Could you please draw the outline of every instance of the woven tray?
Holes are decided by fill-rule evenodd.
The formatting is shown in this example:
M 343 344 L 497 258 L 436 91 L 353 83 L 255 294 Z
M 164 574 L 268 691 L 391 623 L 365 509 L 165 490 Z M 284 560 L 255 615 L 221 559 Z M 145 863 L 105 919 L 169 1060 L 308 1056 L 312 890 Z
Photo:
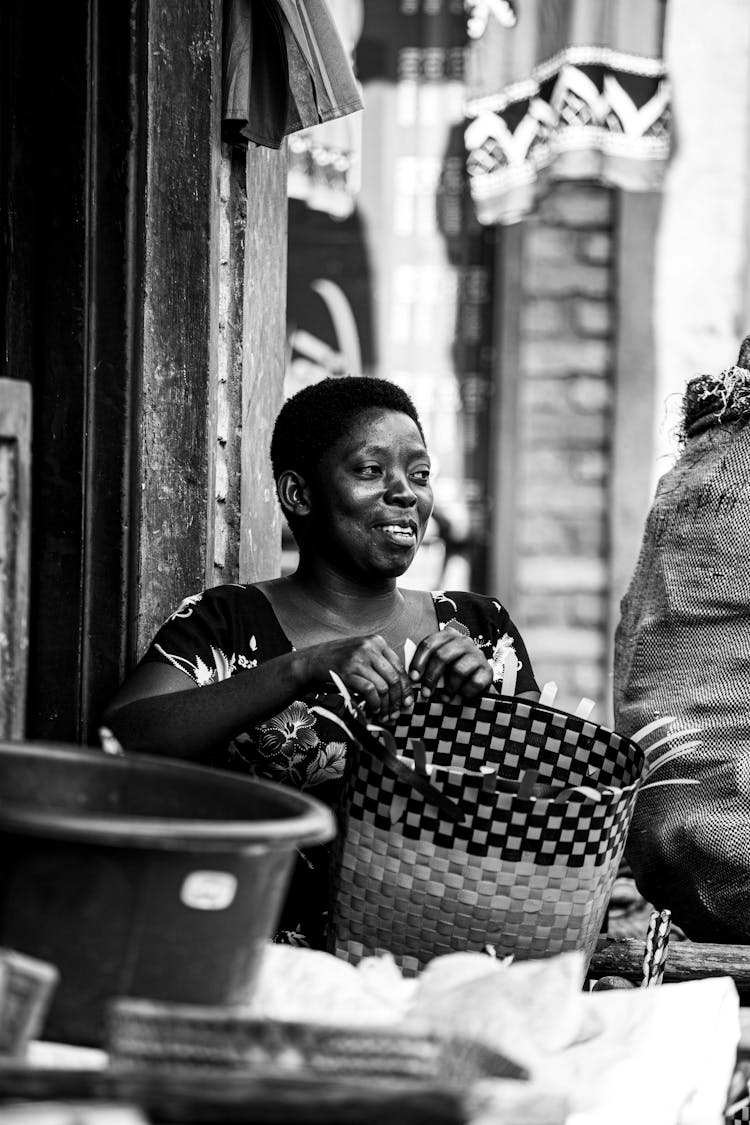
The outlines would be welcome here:
M 405 1029 L 399 1025 L 371 1027 L 331 1025 L 258 1019 L 243 1013 L 241 1009 L 162 1004 L 124 997 L 111 1003 L 108 1022 L 108 1047 L 113 1065 L 160 1068 L 204 1068 L 208 1072 L 217 1070 L 264 1074 L 283 1073 L 344 1078 L 431 1080 L 466 1083 L 485 1077 L 526 1078 L 526 1071 L 498 1052 L 472 1041 Z

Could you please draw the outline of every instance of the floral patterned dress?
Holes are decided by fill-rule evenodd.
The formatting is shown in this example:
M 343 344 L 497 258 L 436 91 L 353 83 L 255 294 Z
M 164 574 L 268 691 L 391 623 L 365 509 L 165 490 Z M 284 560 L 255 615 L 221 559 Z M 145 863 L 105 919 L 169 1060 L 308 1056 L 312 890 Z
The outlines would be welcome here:
M 166 662 L 184 672 L 200 687 L 217 682 L 294 650 L 265 595 L 255 585 L 221 585 L 184 599 L 155 636 L 141 662 Z M 313 714 L 304 699 L 291 701 L 282 711 L 236 737 L 228 746 L 207 758 L 207 764 L 269 779 L 310 791 L 325 803 L 335 808 L 341 789 L 347 749 L 340 729 Z M 513 650 L 519 663 L 516 692 L 538 691 L 524 643 L 506 610 L 495 599 L 464 592 L 434 592 L 432 597 L 439 629 L 451 628 L 472 638 L 491 664 L 495 681 L 501 680 L 507 654 Z M 327 901 L 327 848 L 308 849 L 298 862 L 281 920 L 280 938 L 324 948 Z

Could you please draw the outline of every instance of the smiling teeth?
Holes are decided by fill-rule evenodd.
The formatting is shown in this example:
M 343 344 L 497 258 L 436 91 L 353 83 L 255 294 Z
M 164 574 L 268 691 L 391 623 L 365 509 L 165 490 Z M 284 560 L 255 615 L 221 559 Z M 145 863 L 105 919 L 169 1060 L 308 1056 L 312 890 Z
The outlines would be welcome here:
M 392 534 L 398 535 L 409 538 L 413 537 L 414 533 L 412 529 L 403 527 L 399 525 L 382 525 L 383 530 Z

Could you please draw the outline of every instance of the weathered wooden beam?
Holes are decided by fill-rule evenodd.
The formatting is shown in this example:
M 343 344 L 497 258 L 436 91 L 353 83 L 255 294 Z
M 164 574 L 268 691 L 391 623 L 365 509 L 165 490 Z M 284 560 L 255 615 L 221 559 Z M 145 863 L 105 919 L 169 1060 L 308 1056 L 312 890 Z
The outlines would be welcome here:
M 750 946 L 674 941 L 669 944 L 664 974 L 665 982 L 686 981 L 715 976 L 731 976 L 740 992 L 747 992 L 750 988 Z M 616 939 L 600 938 L 591 963 L 590 972 L 591 977 L 619 976 L 637 983 L 642 979 L 642 968 L 644 953 L 644 942 L 636 939 Z
M 0 382 L 0 737 L 7 739 L 20 739 L 24 736 L 28 639 L 29 552 L 31 512 L 30 476 L 31 460 L 31 388 L 28 383 L 1 377 Z
M 284 144 L 279 151 L 250 147 L 247 159 L 247 230 L 245 248 L 245 269 L 241 463 L 241 512 L 239 564 L 241 582 L 247 582 L 277 576 L 281 557 L 281 514 L 276 499 L 269 458 L 269 449 L 273 422 L 282 402 L 285 360 L 287 236 L 286 149 Z
M 141 90 L 141 214 L 142 248 L 136 312 L 142 377 L 141 392 L 135 418 L 136 500 L 139 514 L 132 587 L 132 648 L 138 656 L 161 621 L 184 595 L 197 591 L 213 578 L 213 521 L 216 366 L 218 346 L 219 117 L 221 100 L 221 0 L 184 0 L 179 5 L 143 0 L 144 44 Z
M 241 509 L 241 461 L 245 244 L 247 231 L 247 194 L 246 155 L 243 150 L 223 146 L 221 169 L 221 186 L 217 410 L 215 468 L 213 581 L 208 584 L 239 582 L 239 556 Z

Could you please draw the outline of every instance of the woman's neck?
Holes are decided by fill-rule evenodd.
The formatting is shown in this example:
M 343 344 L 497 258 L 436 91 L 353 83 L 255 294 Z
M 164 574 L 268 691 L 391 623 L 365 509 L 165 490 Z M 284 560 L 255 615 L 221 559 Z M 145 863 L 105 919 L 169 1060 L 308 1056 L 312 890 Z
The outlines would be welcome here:
M 286 636 L 297 649 L 337 638 L 381 634 L 396 652 L 401 652 L 407 637 L 416 643 L 439 628 L 431 595 L 422 591 L 401 590 L 392 578 L 375 587 L 362 585 L 333 571 L 322 576 L 317 567 L 312 573 L 302 566 L 291 575 L 258 583 L 269 601 Z
M 403 610 L 404 598 L 396 583 L 396 578 L 386 578 L 376 585 L 359 583 L 354 577 L 340 573 L 317 559 L 314 567 L 301 561 L 296 572 L 289 577 L 288 581 L 293 594 L 304 600 L 307 606 L 319 611 L 325 620 L 341 620 L 358 626 L 370 623 L 374 625 Z

